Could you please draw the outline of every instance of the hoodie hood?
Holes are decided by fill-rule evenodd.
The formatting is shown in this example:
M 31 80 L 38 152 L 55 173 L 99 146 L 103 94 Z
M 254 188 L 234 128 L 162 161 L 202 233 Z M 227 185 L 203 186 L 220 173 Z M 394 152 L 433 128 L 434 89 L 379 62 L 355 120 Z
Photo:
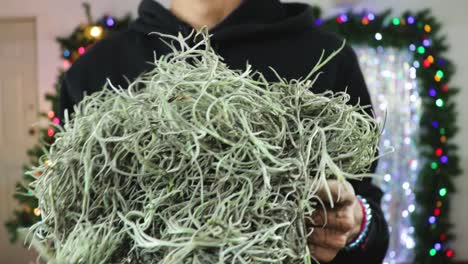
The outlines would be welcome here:
M 208 32 L 213 35 L 211 39 L 219 41 L 245 37 L 250 35 L 277 34 L 287 32 L 301 31 L 311 27 L 313 23 L 314 15 L 312 7 L 306 4 L 294 3 L 282 3 L 278 0 L 243 0 L 241 4 L 223 20 Z M 142 0 L 138 10 L 139 17 L 130 27 L 131 29 L 141 33 L 146 34 L 153 32 L 159 32 L 167 34 L 176 35 L 180 32 L 184 35 L 188 34 L 194 29 L 189 24 L 181 20 L 174 15 L 170 11 L 155 0 Z

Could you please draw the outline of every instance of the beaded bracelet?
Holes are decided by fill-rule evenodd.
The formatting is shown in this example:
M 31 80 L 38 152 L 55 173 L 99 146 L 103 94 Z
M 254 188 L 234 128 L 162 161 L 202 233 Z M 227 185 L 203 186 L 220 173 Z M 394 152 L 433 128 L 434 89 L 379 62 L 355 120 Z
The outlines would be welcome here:
M 372 218 L 372 211 L 366 199 L 358 195 L 356 196 L 360 204 L 363 211 L 363 220 L 359 234 L 355 240 L 348 244 L 345 248 L 349 250 L 353 249 L 359 246 L 365 239 L 369 230 Z

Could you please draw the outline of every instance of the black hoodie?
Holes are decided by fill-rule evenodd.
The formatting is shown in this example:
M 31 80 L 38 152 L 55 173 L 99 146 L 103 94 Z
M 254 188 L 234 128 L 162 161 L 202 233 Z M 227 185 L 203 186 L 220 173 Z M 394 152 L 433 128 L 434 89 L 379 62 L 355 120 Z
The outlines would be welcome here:
M 273 81 L 277 79 L 268 66 L 272 67 L 282 76 L 289 79 L 297 79 L 307 75 L 317 62 L 323 49 L 329 54 L 341 46 L 343 40 L 333 34 L 325 32 L 315 27 L 312 8 L 306 4 L 292 3 L 281 3 L 277 0 L 245 0 L 229 15 L 208 32 L 212 35 L 211 44 L 231 68 L 244 70 L 247 61 L 257 70 L 263 73 L 268 80 Z M 61 90 L 59 115 L 63 121 L 63 110 L 73 111 L 73 106 L 82 99 L 84 93 L 90 94 L 101 89 L 108 77 L 114 85 L 125 86 L 138 75 L 150 69 L 155 54 L 159 56 L 168 53 L 169 49 L 156 34 L 147 34 L 153 32 L 158 32 L 175 35 L 179 32 L 186 35 L 192 31 L 192 27 L 176 17 L 168 10 L 154 0 L 143 0 L 139 7 L 139 17 L 126 31 L 109 36 L 96 44 L 80 57 L 66 73 Z M 356 193 L 368 199 L 373 210 L 373 217 L 366 243 L 360 248 L 348 251 L 342 250 L 332 263 L 363 263 L 374 264 L 381 263 L 388 247 L 388 229 L 380 207 L 382 192 L 368 180 L 352 181 Z M 327 90 L 342 91 L 346 89 L 351 96 L 351 103 L 372 104 L 355 54 L 349 45 L 343 51 L 322 69 L 323 73 L 313 87 L 313 91 L 319 92 Z

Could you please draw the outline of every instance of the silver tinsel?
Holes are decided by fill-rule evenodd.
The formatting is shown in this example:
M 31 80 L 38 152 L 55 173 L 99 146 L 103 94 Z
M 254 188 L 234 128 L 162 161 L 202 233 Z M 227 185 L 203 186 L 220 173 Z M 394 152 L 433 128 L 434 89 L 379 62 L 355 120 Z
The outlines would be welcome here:
M 384 177 L 374 179 L 374 183 L 381 187 L 384 192 L 382 207 L 390 229 L 390 246 L 384 263 L 393 263 L 410 262 L 413 258 L 413 250 L 415 243 L 413 236 L 414 230 L 409 217 L 418 208 L 415 199 L 414 189 L 421 163 L 416 143 L 419 127 L 419 122 L 421 110 L 421 101 L 418 90 L 418 82 L 416 78 L 416 68 L 420 67 L 419 63 L 415 61 L 409 51 L 387 48 L 355 47 L 357 52 L 363 73 L 365 77 L 378 120 L 385 120 L 385 129 L 380 140 L 380 149 L 384 150 L 390 146 L 394 147 L 395 152 L 380 159 L 377 173 Z

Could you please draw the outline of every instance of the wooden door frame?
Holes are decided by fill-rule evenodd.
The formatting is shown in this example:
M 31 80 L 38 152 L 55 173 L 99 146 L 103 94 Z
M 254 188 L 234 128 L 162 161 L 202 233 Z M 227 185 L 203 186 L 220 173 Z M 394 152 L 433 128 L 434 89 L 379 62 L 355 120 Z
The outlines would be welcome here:
M 43 95 L 40 93 L 39 84 L 39 56 L 38 25 L 38 21 L 37 17 L 33 16 L 0 16 L 0 23 L 9 23 L 28 22 L 32 22 L 34 26 L 33 32 L 33 36 L 32 36 L 35 41 L 35 55 L 33 59 L 34 74 L 32 82 L 34 91 L 36 94 L 36 98 L 34 99 L 34 103 L 38 112 L 41 110 L 39 97 Z M 39 119 L 39 112 L 38 117 Z
M 38 106 L 38 110 L 40 109 L 39 104 L 39 89 L 38 85 L 39 73 L 39 67 L 38 56 L 39 52 L 38 45 L 38 30 L 37 17 L 33 16 L 16 16 L 10 17 L 6 16 L 4 17 L 0 16 L 0 24 L 2 23 L 29 22 L 33 22 L 34 26 L 33 37 L 35 40 L 35 50 L 34 65 L 35 73 L 33 82 L 35 83 L 35 87 L 34 87 L 38 96 L 36 99 L 36 105 Z

